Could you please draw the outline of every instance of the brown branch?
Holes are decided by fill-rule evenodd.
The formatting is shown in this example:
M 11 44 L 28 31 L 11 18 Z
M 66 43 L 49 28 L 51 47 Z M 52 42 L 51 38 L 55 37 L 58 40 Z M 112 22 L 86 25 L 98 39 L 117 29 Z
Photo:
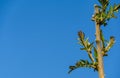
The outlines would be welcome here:
M 98 61 L 98 68 L 99 78 L 104 78 L 104 72 L 103 63 L 103 59 L 101 47 L 101 43 L 100 32 L 100 23 L 96 20 L 95 19 L 96 29 L 96 43 L 97 49 L 97 53 L 98 57 L 97 55 Z M 99 9 L 97 5 L 93 6 L 95 7 L 95 13 L 98 14 L 99 14 Z
M 91 51 L 87 51 L 89 57 L 93 63 L 95 62 L 94 57 L 93 59 L 92 52 Z

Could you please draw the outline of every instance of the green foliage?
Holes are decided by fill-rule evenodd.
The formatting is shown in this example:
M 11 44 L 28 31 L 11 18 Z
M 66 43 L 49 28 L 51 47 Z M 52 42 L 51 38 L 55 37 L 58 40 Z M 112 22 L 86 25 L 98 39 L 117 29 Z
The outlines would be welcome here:
M 78 37 L 79 43 L 79 44 L 83 47 L 79 49 L 84 50 L 88 53 L 88 54 L 91 61 L 90 63 L 88 60 L 81 60 L 77 62 L 74 66 L 70 66 L 69 69 L 70 69 L 68 73 L 69 73 L 78 68 L 86 67 L 87 68 L 93 68 L 95 72 L 96 71 L 98 70 L 97 64 L 98 66 L 98 61 L 97 56 L 98 58 L 97 51 L 97 50 L 95 46 L 94 47 L 94 42 L 90 43 L 88 40 L 88 38 L 85 38 L 85 34 L 81 31 L 79 32 L 78 33 L 79 39 Z M 107 53 L 113 45 L 115 42 L 115 40 L 113 36 L 110 37 L 110 41 L 108 42 L 106 42 L 102 31 L 101 29 L 100 35 L 101 39 L 101 43 L 103 47 L 102 48 L 102 52 L 103 56 L 107 56 L 108 54 Z M 89 55 L 92 55 L 92 50 L 93 48 L 94 56 L 95 57 Z M 94 60 L 95 58 L 95 62 Z
M 115 38 L 112 36 L 111 35 L 109 42 L 106 47 L 105 50 L 105 52 L 108 52 L 114 44 L 115 42 Z
M 81 31 L 79 32 L 78 33 L 78 37 L 79 35 L 78 41 L 79 39 L 79 43 L 82 47 L 81 50 L 87 50 L 85 51 L 90 52 L 92 49 L 93 47 L 93 43 L 95 42 L 90 43 L 88 40 L 88 38 L 85 39 L 85 34 Z
M 93 71 L 98 71 L 97 66 L 97 62 L 95 63 L 91 63 L 87 60 L 82 60 L 78 61 L 75 65 L 76 66 L 72 66 L 68 67 L 70 68 L 70 71 L 67 73 L 69 73 L 78 68 L 85 68 L 83 67 L 89 68 L 93 68 L 95 70 Z
M 98 57 L 96 48 L 94 46 L 94 57 L 96 61 L 97 63 L 98 61 L 97 57 Z
M 93 21 L 97 21 L 100 25 L 102 25 L 106 26 L 108 21 L 112 18 L 117 18 L 117 16 L 115 16 L 115 12 L 116 14 L 120 8 L 120 4 L 116 4 L 112 5 L 114 6 L 110 5 L 109 9 L 107 9 L 109 4 L 109 0 L 97 0 L 100 2 L 101 6 L 97 6 L 99 9 L 99 13 L 98 14 L 94 14 L 92 18 Z
M 102 6 L 100 6 L 103 12 L 105 12 L 109 4 L 109 0 L 98 0 L 101 5 Z
M 102 30 L 100 31 L 100 35 L 102 43 L 102 47 L 105 48 L 105 40 Z
M 78 33 L 79 39 L 78 37 L 79 43 L 81 46 L 81 48 L 79 49 L 86 51 L 89 57 L 90 61 L 86 60 L 81 60 L 77 62 L 76 63 L 76 64 L 72 66 L 69 66 L 69 70 L 70 69 L 68 73 L 69 73 L 78 68 L 91 68 L 95 70 L 93 71 L 98 71 L 98 56 L 97 52 L 98 53 L 96 48 L 96 44 L 95 46 L 94 43 L 96 41 L 94 41 L 91 43 L 88 38 L 85 38 L 85 36 L 84 32 L 80 31 Z M 109 8 L 108 9 L 109 4 L 109 0 L 98 0 L 100 4 L 100 6 L 97 5 L 96 7 L 99 8 L 99 12 L 94 14 L 92 18 L 92 20 L 96 22 L 101 26 L 101 25 L 106 26 L 108 21 L 112 18 L 118 18 L 115 16 L 115 12 L 116 14 L 120 8 L 120 4 L 114 4 L 112 7 L 111 4 Z M 102 53 L 102 56 L 106 56 L 108 55 L 107 53 L 111 48 L 114 44 L 115 42 L 115 38 L 112 36 L 111 36 L 109 41 L 105 40 L 105 38 L 103 34 L 102 30 L 100 30 L 100 41 Z

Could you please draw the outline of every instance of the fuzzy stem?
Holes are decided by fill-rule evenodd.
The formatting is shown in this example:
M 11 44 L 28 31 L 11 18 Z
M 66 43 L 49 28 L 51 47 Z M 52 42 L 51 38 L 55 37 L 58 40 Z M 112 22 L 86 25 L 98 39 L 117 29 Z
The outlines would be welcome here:
M 95 20 L 96 28 L 96 42 L 97 50 L 98 58 L 97 56 L 98 60 L 98 68 L 99 78 L 104 78 L 104 73 L 103 60 L 102 52 L 101 48 L 101 44 L 100 31 L 100 26 L 99 22 Z M 97 14 L 98 13 L 99 15 L 99 7 L 98 9 L 97 5 L 95 5 L 95 13 Z
M 92 55 L 92 52 L 90 51 L 88 51 L 88 55 L 92 62 L 94 63 L 95 61 Z

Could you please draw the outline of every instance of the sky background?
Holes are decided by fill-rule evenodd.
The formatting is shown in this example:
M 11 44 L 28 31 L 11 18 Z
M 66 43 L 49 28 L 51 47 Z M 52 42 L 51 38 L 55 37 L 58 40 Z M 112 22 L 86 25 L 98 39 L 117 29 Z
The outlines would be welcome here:
M 78 36 L 77 37 L 77 33 L 80 29 L 81 30 L 85 32 L 87 37 L 89 37 L 90 41 L 94 41 L 95 35 L 94 37 L 95 29 L 94 22 L 91 21 L 91 17 L 94 11 L 93 4 L 98 3 L 97 0 L 0 0 L 0 78 L 91 78 L 98 78 L 97 72 L 93 72 L 93 70 L 84 68 L 75 70 L 70 74 L 66 73 L 69 71 L 69 66 L 74 64 L 81 59 L 88 59 L 86 52 L 82 51 L 80 51 L 80 47 L 77 40 Z M 120 12 L 118 15 L 118 19 L 111 19 L 107 27 L 102 27 L 103 31 L 107 40 L 112 35 L 114 35 L 116 39 L 116 43 L 115 44 L 108 54 L 109 54 L 109 57 L 105 57 L 104 59 L 104 63 L 105 71 L 106 78 L 119 78 L 120 76 L 120 59 L 119 61 L 120 53 L 119 51 L 120 47 Z M 118 0 L 111 0 L 111 4 L 116 3 L 120 3 L 120 1 Z

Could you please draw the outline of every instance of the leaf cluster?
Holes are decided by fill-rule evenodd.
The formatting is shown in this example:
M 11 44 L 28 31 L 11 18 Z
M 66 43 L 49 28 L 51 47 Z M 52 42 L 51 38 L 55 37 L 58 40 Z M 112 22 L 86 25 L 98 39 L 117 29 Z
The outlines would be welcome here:
M 82 47 L 81 50 L 87 50 L 85 51 L 90 52 L 92 50 L 93 44 L 95 42 L 90 43 L 88 40 L 88 38 L 85 39 L 85 34 L 81 31 L 79 32 L 78 33 L 78 37 L 79 35 L 78 41 L 79 39 L 79 43 Z
M 94 43 L 96 41 L 90 42 L 89 43 L 89 39 L 85 37 L 85 36 L 84 32 L 80 31 L 78 33 L 79 39 L 78 37 L 79 43 L 81 46 L 81 48 L 79 49 L 86 51 L 87 55 L 88 54 L 90 61 L 86 60 L 81 60 L 77 62 L 76 63 L 75 65 L 71 66 L 69 66 L 70 71 L 67 73 L 69 73 L 74 70 L 78 68 L 84 68 L 82 67 L 87 68 L 92 68 L 95 70 L 93 71 L 98 71 L 98 56 L 97 52 L 98 53 L 96 48 L 96 44 L 95 46 Z M 106 26 L 108 21 L 112 18 L 116 18 L 115 13 L 117 13 L 120 8 L 120 4 L 115 4 L 112 6 L 110 5 L 109 9 L 108 7 L 110 2 L 108 1 L 110 0 L 98 0 L 100 4 L 100 6 L 96 5 L 95 6 L 95 12 L 92 18 L 93 22 L 94 21 L 101 26 L 102 25 Z M 100 40 L 101 48 L 102 56 L 108 56 L 107 52 L 108 54 L 108 52 L 114 44 L 115 42 L 115 38 L 112 36 L 111 36 L 109 41 L 107 41 L 104 37 L 102 30 L 100 30 Z
M 94 46 L 94 42 L 90 43 L 88 40 L 88 38 L 85 38 L 85 36 L 84 32 L 80 31 L 78 33 L 79 38 L 78 41 L 79 39 L 79 44 L 80 44 L 82 48 L 79 49 L 84 50 L 87 52 L 87 53 L 89 57 L 89 59 L 92 61 L 85 60 L 81 60 L 77 62 L 74 66 L 70 66 L 69 69 L 71 70 L 67 73 L 69 73 L 74 70 L 78 68 L 83 68 L 84 67 L 88 68 L 92 68 L 97 71 L 98 70 L 98 66 L 96 65 L 98 65 L 97 52 L 96 46 Z M 106 41 L 103 34 L 102 29 L 100 33 L 101 40 L 102 50 L 102 54 L 103 56 L 107 56 L 108 54 L 107 53 L 111 48 L 115 42 L 115 40 L 113 36 L 111 36 L 109 41 Z
M 93 21 L 95 21 L 101 25 L 102 25 L 106 26 L 108 21 L 112 18 L 117 18 L 117 16 L 115 14 L 119 11 L 120 7 L 120 4 L 115 4 L 112 6 L 111 4 L 109 8 L 108 9 L 109 4 L 109 0 L 98 0 L 101 5 L 100 6 L 96 5 L 95 6 L 95 7 L 99 8 L 99 13 L 95 13 L 92 18 Z
M 82 60 L 78 61 L 75 65 L 76 66 L 69 66 L 69 70 L 70 69 L 68 73 L 69 73 L 78 68 L 82 68 L 86 67 L 89 68 L 93 68 L 95 70 L 93 71 L 98 71 L 97 63 L 92 63 L 87 60 Z

